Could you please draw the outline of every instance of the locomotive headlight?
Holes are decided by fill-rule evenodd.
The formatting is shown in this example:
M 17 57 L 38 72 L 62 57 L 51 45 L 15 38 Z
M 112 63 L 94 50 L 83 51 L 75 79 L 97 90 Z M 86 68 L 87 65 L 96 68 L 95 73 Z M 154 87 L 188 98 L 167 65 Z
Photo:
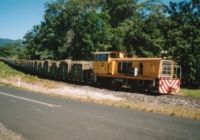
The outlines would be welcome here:
M 162 50 L 161 53 L 161 57 L 165 59 L 168 53 L 168 51 L 164 50 Z
M 161 54 L 167 54 L 169 52 L 165 50 L 163 50 L 162 49 Z

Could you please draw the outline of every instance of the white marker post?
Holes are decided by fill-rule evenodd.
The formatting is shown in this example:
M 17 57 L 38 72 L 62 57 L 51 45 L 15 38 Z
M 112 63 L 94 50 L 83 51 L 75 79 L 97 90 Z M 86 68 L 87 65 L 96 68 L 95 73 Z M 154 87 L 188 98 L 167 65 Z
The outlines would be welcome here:
M 19 76 L 18 79 L 17 86 L 20 87 L 21 78 Z

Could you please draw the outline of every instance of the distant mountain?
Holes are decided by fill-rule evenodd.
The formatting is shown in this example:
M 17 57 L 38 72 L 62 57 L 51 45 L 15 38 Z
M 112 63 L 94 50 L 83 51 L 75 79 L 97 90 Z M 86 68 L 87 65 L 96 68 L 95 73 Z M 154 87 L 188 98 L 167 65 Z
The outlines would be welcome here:
M 22 47 L 23 45 L 23 40 L 21 39 L 16 40 L 8 39 L 0 38 L 0 46 L 3 46 L 9 44 L 16 44 L 16 43 L 21 45 Z

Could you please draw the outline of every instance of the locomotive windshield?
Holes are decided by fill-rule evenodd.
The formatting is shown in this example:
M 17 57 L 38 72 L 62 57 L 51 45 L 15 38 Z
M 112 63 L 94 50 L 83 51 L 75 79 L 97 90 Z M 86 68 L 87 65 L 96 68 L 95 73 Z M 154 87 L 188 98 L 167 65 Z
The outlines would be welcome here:
M 166 77 L 171 78 L 172 76 L 172 62 L 170 61 L 163 61 L 162 66 L 162 73 L 161 77 Z
M 94 60 L 97 61 L 107 61 L 108 59 L 108 54 L 97 54 L 94 56 Z

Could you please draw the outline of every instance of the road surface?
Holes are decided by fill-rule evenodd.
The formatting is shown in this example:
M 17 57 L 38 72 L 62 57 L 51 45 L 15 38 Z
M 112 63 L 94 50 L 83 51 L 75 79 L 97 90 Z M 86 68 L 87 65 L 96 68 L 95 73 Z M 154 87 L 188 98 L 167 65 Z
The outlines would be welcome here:
M 111 106 L 107 106 L 70 100 L 63 99 L 59 97 L 48 96 L 43 94 L 33 93 L 17 89 L 1 87 L 0 85 L 0 123 L 4 124 L 9 129 L 21 135 L 28 140 L 135 140 L 161 140 L 200 140 L 200 121 L 198 121 L 187 119 L 183 119 L 171 116 L 164 116 L 159 114 L 127 109 L 117 108 Z

